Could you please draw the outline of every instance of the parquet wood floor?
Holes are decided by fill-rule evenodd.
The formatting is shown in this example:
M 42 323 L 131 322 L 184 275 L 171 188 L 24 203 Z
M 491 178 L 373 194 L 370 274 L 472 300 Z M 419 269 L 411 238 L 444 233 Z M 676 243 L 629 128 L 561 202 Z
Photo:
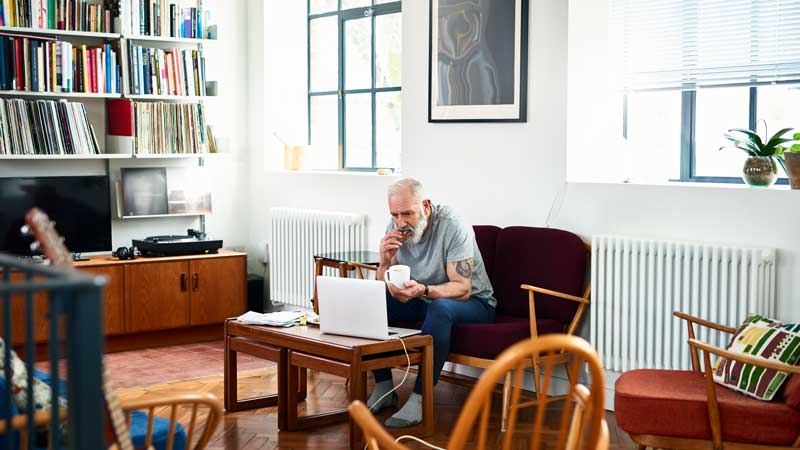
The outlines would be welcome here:
M 277 407 L 225 414 L 220 426 L 212 438 L 208 448 L 214 450 L 270 450 L 275 449 L 348 450 L 348 428 L 346 423 L 300 432 L 279 432 L 277 428 Z M 314 413 L 344 408 L 347 404 L 347 391 L 345 380 L 331 375 L 310 371 L 308 400 L 300 407 L 300 414 Z M 436 434 L 426 440 L 438 446 L 444 447 L 463 403 L 469 394 L 468 388 L 442 382 L 436 388 Z M 204 378 L 139 388 L 129 388 L 116 391 L 121 399 L 156 398 L 179 392 L 211 392 L 221 399 L 223 394 L 223 376 L 212 376 Z M 241 398 L 277 392 L 277 378 L 274 367 L 240 374 L 239 390 Z M 611 435 L 611 450 L 635 449 L 636 445 L 616 425 L 613 413 L 606 413 Z M 555 409 L 547 417 L 548 435 L 557 436 L 559 411 Z M 493 401 L 493 423 L 489 429 L 499 430 L 500 406 L 500 396 L 496 395 Z M 407 398 L 413 385 L 414 375 L 409 375 L 408 380 L 399 390 L 401 400 Z M 524 435 L 514 436 L 514 448 L 528 448 Z M 533 410 L 522 410 L 520 423 L 533 422 Z M 179 411 L 179 419 L 183 424 L 188 423 L 190 411 Z M 412 441 L 405 441 L 410 448 L 427 448 Z M 384 411 L 379 418 L 384 419 L 391 415 L 393 411 Z M 399 382 L 402 374 L 395 370 L 395 381 Z M 499 443 L 500 436 L 497 432 L 491 439 Z M 555 442 L 551 442 L 543 448 L 553 448 Z

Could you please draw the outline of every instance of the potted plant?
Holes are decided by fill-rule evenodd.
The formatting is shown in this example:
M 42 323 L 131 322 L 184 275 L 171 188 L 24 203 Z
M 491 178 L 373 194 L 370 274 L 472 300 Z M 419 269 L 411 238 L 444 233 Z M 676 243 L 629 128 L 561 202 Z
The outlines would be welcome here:
M 789 180 L 792 189 L 800 189 L 800 143 L 796 143 L 788 147 L 784 148 L 783 155 L 785 162 L 785 167 Z M 800 141 L 800 133 L 796 133 L 793 137 L 793 141 Z
M 768 187 L 774 184 L 778 175 L 777 164 L 779 164 L 786 170 L 782 155 L 785 149 L 781 145 L 794 140 L 780 137 L 792 129 L 786 128 L 781 130 L 776 133 L 764 143 L 758 134 L 751 130 L 738 128 L 729 130 L 724 136 L 734 143 L 733 147 L 743 150 L 748 155 L 743 168 L 742 178 L 749 186 L 758 187 Z

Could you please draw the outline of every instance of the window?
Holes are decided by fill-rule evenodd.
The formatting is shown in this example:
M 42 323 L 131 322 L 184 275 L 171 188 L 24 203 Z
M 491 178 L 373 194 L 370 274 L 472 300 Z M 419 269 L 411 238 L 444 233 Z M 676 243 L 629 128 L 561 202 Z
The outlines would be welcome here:
M 646 145 L 662 158 L 652 164 L 653 170 L 670 180 L 740 183 L 744 156 L 740 150 L 719 148 L 730 144 L 723 136 L 731 128 L 757 129 L 760 135 L 771 134 L 783 128 L 800 128 L 800 42 L 796 39 L 800 30 L 800 3 L 775 0 L 731 0 L 723 2 L 703 0 L 609 0 L 609 47 L 616 72 L 616 88 L 622 92 L 623 111 L 622 132 L 634 149 Z
M 400 169 L 401 89 L 401 33 L 402 25 L 401 2 L 381 0 L 308 0 L 308 7 L 308 138 L 314 154 L 316 168 L 341 170 L 373 170 L 379 168 Z

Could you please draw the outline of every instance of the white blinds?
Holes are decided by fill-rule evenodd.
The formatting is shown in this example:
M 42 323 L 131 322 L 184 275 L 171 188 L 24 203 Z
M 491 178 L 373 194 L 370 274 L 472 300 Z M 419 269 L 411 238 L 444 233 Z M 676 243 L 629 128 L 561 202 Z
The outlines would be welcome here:
M 778 81 L 800 80 L 800 0 L 609 0 L 609 33 L 613 63 L 619 64 L 622 89 L 692 89 L 696 87 L 770 83 Z

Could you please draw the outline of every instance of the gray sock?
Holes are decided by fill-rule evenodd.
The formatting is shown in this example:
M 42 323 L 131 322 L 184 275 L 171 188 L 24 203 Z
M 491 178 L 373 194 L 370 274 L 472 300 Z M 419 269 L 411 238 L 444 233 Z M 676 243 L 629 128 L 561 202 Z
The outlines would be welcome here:
M 412 426 L 421 423 L 422 419 L 422 396 L 413 392 L 402 408 L 385 422 L 385 426 L 393 428 L 400 428 Z
M 375 388 L 367 403 L 368 408 L 374 412 L 378 412 L 384 408 L 394 406 L 397 404 L 397 395 L 394 391 L 393 394 L 385 395 L 394 388 L 392 379 L 380 382 L 376 383 Z M 377 404 L 376 404 L 379 400 L 381 401 Z

